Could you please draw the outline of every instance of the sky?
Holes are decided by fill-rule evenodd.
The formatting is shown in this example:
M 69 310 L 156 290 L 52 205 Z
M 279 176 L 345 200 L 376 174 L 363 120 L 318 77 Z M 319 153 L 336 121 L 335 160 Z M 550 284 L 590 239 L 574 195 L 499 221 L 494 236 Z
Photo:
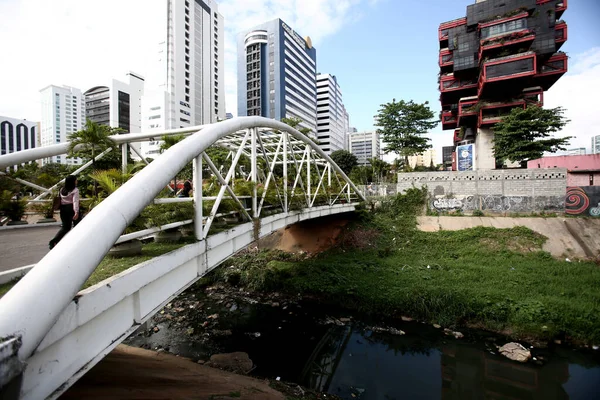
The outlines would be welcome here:
M 225 21 L 225 79 L 227 112 L 237 115 L 236 58 L 236 33 L 268 20 L 280 17 L 302 36 L 310 36 L 317 51 L 318 72 L 336 75 L 351 122 L 360 131 L 374 129 L 373 118 L 381 104 L 400 99 L 428 102 L 437 117 L 440 108 L 437 84 L 439 44 L 436 32 L 440 23 L 467 15 L 466 8 L 474 0 L 222 0 L 217 2 Z M 85 90 L 97 85 L 107 84 L 111 79 L 125 80 L 125 73 L 133 71 L 147 78 L 146 91 L 156 84 L 159 44 L 165 24 L 165 0 L 0 0 L 0 15 L 4 16 L 0 29 L 0 46 L 3 50 L 3 59 L 0 65 L 0 115 L 37 121 L 41 114 L 39 90 L 51 84 L 72 86 Z M 568 40 L 561 50 L 569 54 L 569 71 L 545 95 L 545 107 L 563 106 L 571 121 L 559 136 L 573 136 L 570 147 L 591 147 L 591 135 L 600 135 L 600 114 L 596 96 L 600 89 L 600 0 L 570 0 L 563 18 L 568 23 Z M 442 131 L 440 124 L 429 135 L 441 161 L 441 146 L 452 145 L 452 131 Z

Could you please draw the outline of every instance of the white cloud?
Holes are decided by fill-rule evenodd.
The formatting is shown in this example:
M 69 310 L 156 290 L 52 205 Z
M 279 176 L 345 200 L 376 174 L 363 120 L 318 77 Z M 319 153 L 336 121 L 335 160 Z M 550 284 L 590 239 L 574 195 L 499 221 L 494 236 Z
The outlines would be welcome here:
M 589 153 L 591 146 L 591 137 L 600 134 L 600 116 L 596 95 L 600 90 L 600 48 L 594 48 L 586 52 L 569 58 L 569 70 L 544 96 L 544 108 L 552 108 L 560 106 L 566 109 L 565 116 L 572 121 L 556 136 L 573 136 L 570 142 L 569 148 L 585 147 Z
M 112 79 L 125 79 L 125 73 L 131 70 L 147 78 L 147 88 L 151 89 L 158 66 L 158 45 L 165 30 L 165 0 L 0 0 L 0 9 L 3 21 L 0 25 L 0 46 L 3 56 L 0 78 L 0 115 L 37 120 L 41 117 L 39 89 L 51 84 L 72 86 L 85 90 L 95 85 L 108 83 Z M 337 32 L 344 25 L 360 17 L 358 4 L 374 4 L 374 0 L 225 0 L 217 2 L 225 20 L 225 77 L 227 112 L 237 113 L 236 92 L 237 88 L 236 61 L 237 57 L 236 34 L 240 31 L 269 20 L 280 17 L 303 36 L 310 36 L 316 48 L 324 38 Z
M 85 91 L 95 85 L 108 83 L 112 79 L 125 79 L 124 74 L 130 70 L 145 76 L 149 75 L 157 59 L 159 36 L 156 27 L 165 23 L 161 19 L 162 8 L 148 6 L 148 2 L 141 0 L 105 0 L 101 1 L 63 0 L 1 0 L 0 13 L 3 17 L 3 22 L 0 26 L 0 48 L 4 51 L 0 79 L 0 115 L 39 121 L 40 111 L 39 90 L 50 84 L 75 86 Z

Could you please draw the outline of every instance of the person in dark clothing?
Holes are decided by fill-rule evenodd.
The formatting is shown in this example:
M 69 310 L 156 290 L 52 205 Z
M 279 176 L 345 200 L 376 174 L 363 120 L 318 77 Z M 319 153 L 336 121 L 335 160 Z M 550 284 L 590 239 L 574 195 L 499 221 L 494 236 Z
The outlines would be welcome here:
M 54 238 L 49 243 L 49 248 L 53 249 L 60 240 L 71 230 L 74 220 L 78 220 L 79 216 L 79 192 L 76 186 L 77 184 L 77 178 L 73 175 L 69 175 L 65 180 L 65 185 L 59 190 L 60 202 L 60 216 L 62 224 L 61 228 Z
M 178 192 L 177 196 L 180 197 L 190 197 L 190 193 L 192 189 L 191 183 L 190 182 L 186 180 L 182 189 Z

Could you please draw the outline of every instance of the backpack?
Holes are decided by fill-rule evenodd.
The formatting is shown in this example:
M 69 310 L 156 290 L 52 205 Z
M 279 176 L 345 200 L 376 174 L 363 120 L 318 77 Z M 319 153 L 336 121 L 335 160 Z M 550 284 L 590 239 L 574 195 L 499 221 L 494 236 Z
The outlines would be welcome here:
M 60 189 L 58 193 L 53 199 L 52 210 L 54 211 L 58 211 L 60 208 L 61 202 L 60 191 Z

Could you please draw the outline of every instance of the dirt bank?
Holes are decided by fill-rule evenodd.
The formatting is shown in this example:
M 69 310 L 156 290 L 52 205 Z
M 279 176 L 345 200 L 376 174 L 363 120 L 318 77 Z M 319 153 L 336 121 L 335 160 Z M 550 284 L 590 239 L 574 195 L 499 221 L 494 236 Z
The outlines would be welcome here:
M 313 254 L 322 252 L 332 247 L 336 242 L 336 240 L 349 221 L 338 217 L 314 219 L 298 223 L 277 231 L 263 239 L 259 243 L 259 248 L 275 249 L 293 253 L 300 252 L 305 252 Z
M 62 396 L 61 399 L 212 399 L 246 399 L 285 400 L 285 395 L 269 386 L 268 382 L 197 364 L 188 359 L 168 354 L 120 345 L 92 369 Z

